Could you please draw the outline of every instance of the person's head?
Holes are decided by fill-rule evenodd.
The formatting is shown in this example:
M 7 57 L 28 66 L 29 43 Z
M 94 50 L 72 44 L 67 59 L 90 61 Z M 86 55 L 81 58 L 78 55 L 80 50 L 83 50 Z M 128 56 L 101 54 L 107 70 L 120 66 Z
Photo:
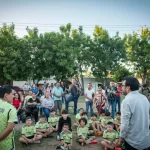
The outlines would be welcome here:
M 54 108 L 53 110 L 52 108 L 51 113 L 51 117 L 54 117 L 56 113 Z
M 110 81 L 110 85 L 111 87 L 115 86 L 115 82 L 114 81 Z
M 62 110 L 62 115 L 63 119 L 65 119 L 66 121 L 68 114 L 69 113 L 65 110 Z
M 0 99 L 2 99 L 10 103 L 13 101 L 14 95 L 14 90 L 9 86 L 3 86 L 1 87 L 0 88 Z
M 96 121 L 97 117 L 97 114 L 93 113 L 91 119 L 94 121 Z
M 58 81 L 56 84 L 57 89 L 58 88 L 60 87 L 60 83 Z
M 79 121 L 80 126 L 83 127 L 87 124 L 87 120 L 85 118 L 81 118 Z
M 46 80 L 44 83 L 44 86 L 46 86 Z
M 76 79 L 74 78 L 72 78 L 72 84 L 76 84 Z
M 31 96 L 32 96 L 32 92 L 33 91 L 29 90 L 28 95 Z
M 109 132 L 113 131 L 114 127 L 114 126 L 113 122 L 108 122 L 107 125 L 107 131 Z
M 35 88 L 37 86 L 34 84 L 33 83 L 32 88 Z
M 84 109 L 82 108 L 81 109 L 80 107 L 79 112 L 81 115 L 84 111 Z
M 111 113 L 108 111 L 106 112 L 105 113 L 106 118 L 110 118 Z
M 123 81 L 122 88 L 123 94 L 126 95 L 130 93 L 131 91 L 135 91 L 139 90 L 139 85 L 140 85 L 138 80 L 136 78 L 132 77 L 128 77 Z
M 150 93 L 147 94 L 147 99 L 150 100 Z
M 64 123 L 63 127 L 63 131 L 66 132 L 69 130 L 69 124 L 68 123 Z
M 90 83 L 88 83 L 88 89 L 91 89 L 92 88 L 92 84 Z
M 97 92 L 98 90 L 98 94 L 101 94 L 102 92 L 102 87 L 98 87 Z
M 101 111 L 101 116 L 105 116 L 105 110 L 103 108 Z
M 121 84 L 119 83 L 117 83 L 117 87 L 121 87 Z
M 147 89 L 147 84 L 143 84 L 142 89 L 145 89 L 143 90 Z
M 47 120 L 46 119 L 45 115 L 41 115 L 39 120 L 42 124 L 43 123 Z
M 46 92 L 45 94 L 45 98 L 49 98 L 50 96 L 49 92 Z
M 87 113 L 85 112 L 84 112 L 80 114 L 81 118 L 89 119 L 87 117 Z
M 31 126 L 32 122 L 32 121 L 31 117 L 27 117 L 25 122 L 27 126 Z
M 35 99 L 36 97 L 36 95 L 33 91 L 32 95 L 32 99 Z
M 119 121 L 121 117 L 121 112 L 117 112 L 116 115 L 116 117 Z
M 61 81 L 61 85 L 64 85 L 64 83 L 65 82 Z
M 14 94 L 14 98 L 20 100 L 20 94 L 16 93 Z

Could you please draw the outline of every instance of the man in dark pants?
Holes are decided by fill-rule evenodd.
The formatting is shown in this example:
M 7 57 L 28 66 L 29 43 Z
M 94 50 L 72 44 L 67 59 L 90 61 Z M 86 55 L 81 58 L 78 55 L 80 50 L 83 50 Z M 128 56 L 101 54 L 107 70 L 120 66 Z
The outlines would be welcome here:
M 79 95 L 79 91 L 81 90 L 76 83 L 76 81 L 74 77 L 72 80 L 72 83 L 69 88 L 69 92 L 72 93 L 70 95 L 66 101 L 66 109 L 68 113 L 69 102 L 70 103 L 72 101 L 74 101 L 74 115 L 78 114 L 77 113 L 77 106 Z
M 125 150 L 143 150 L 149 147 L 150 145 L 149 125 L 149 118 L 150 106 L 148 101 L 146 97 L 138 92 L 139 88 L 139 83 L 137 79 L 133 77 L 127 77 L 123 83 L 122 86 L 122 90 L 124 95 L 126 95 L 126 96 L 122 103 L 121 112 L 121 121 L 120 134 L 120 138 L 118 144 L 120 146 L 124 139 L 125 142 Z

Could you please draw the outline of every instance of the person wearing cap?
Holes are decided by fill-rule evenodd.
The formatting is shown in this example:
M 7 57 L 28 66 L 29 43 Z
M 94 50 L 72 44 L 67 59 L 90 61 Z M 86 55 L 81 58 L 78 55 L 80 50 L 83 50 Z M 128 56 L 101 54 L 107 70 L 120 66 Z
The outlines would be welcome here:
M 46 137 L 48 136 L 53 132 L 50 131 L 50 127 L 47 121 L 46 122 L 46 118 L 43 114 L 42 116 L 41 114 L 40 119 L 36 124 L 35 126 L 37 134 L 40 135 L 42 135 L 42 137 Z
M 33 143 L 40 143 L 40 139 L 42 139 L 42 135 L 37 135 L 35 126 L 32 125 L 32 121 L 30 117 L 27 117 L 26 120 L 25 124 L 22 128 L 22 135 L 19 140 L 20 142 L 26 144 L 27 145 Z
M 14 90 L 10 89 L 12 88 L 8 86 L 4 86 L 0 87 L 0 150 L 10 150 L 15 148 L 14 141 L 13 130 L 15 126 L 15 124 L 17 117 L 17 113 L 15 107 L 12 105 L 11 104 L 13 100 L 14 94 Z

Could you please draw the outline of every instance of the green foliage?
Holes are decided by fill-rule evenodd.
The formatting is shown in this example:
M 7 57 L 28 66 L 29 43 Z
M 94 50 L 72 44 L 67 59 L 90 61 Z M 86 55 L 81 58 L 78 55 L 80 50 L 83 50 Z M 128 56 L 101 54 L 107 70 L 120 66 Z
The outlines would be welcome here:
M 116 70 L 113 74 L 113 79 L 118 82 L 119 82 L 123 81 L 125 77 L 129 76 L 133 75 L 132 74 L 129 70 L 122 66 L 121 66 L 117 69 L 119 70 Z
M 150 68 L 150 28 L 145 27 L 141 29 L 140 33 L 133 32 L 132 34 L 126 35 L 125 35 L 124 39 L 126 40 L 127 54 L 128 59 L 131 64 L 132 64 L 134 68 L 134 72 L 138 74 L 142 79 L 143 83 L 145 83 L 148 77 Z

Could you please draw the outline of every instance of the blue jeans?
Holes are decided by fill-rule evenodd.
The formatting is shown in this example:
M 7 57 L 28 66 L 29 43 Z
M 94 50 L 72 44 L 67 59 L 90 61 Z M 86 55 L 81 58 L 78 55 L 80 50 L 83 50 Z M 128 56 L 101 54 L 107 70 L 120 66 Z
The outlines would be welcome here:
M 92 117 L 93 111 L 93 103 L 88 103 L 90 102 L 86 101 L 86 112 L 88 116 L 88 111 L 90 106 L 90 114 Z
M 68 113 L 69 102 L 70 103 L 72 101 L 74 101 L 74 115 L 78 114 L 77 113 L 77 105 L 79 96 L 76 96 L 70 95 L 66 101 L 66 109 Z
M 110 106 L 112 110 L 111 116 L 114 120 L 115 115 L 116 103 L 115 99 L 114 101 L 112 101 L 108 100 L 109 104 L 109 108 Z
M 64 93 L 64 96 L 62 98 L 62 103 L 66 103 L 66 95 Z
M 117 110 L 117 103 L 118 105 L 118 112 L 120 112 L 120 104 L 121 98 L 120 97 L 116 97 L 116 109 L 114 110 Z
M 46 108 L 43 108 L 44 113 L 47 119 L 50 115 L 50 110 Z

